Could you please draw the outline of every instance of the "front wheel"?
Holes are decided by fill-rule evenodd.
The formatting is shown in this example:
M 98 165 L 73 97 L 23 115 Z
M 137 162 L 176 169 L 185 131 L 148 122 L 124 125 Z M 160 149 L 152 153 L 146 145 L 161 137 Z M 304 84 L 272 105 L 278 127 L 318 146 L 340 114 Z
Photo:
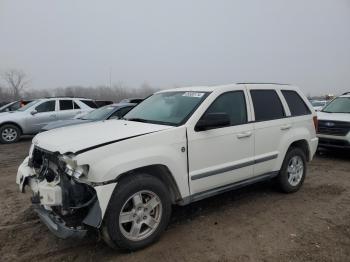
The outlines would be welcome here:
M 298 191 L 302 185 L 305 178 L 306 172 L 307 171 L 306 166 L 306 157 L 304 151 L 299 148 L 292 148 L 288 150 L 278 177 L 278 182 L 280 187 L 282 191 L 286 193 L 290 193 Z
M 20 137 L 21 133 L 20 129 L 16 126 L 11 124 L 6 124 L 0 127 L 0 143 L 7 144 L 14 143 L 18 141 Z
M 171 203 L 167 189 L 160 180 L 147 174 L 139 174 L 134 177 L 129 177 L 121 181 L 117 186 L 110 200 L 109 207 L 107 211 L 104 223 L 103 234 L 105 240 L 112 248 L 116 248 L 130 250 L 135 250 L 140 249 L 156 241 L 167 226 L 171 215 Z

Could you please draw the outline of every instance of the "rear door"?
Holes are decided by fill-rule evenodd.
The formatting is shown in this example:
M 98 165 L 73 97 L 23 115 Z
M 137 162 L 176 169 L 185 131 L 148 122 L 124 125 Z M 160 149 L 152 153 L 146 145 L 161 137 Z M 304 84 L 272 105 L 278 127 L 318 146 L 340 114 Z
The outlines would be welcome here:
M 208 190 L 218 190 L 223 186 L 251 177 L 253 170 L 252 160 L 254 156 L 254 141 L 253 124 L 249 123 L 250 117 L 249 103 L 248 105 L 246 89 L 234 91 L 228 91 L 218 96 L 211 104 L 205 112 L 203 116 L 207 113 L 226 113 L 230 119 L 230 125 L 226 127 L 215 128 L 203 131 L 197 131 L 193 129 L 188 129 L 188 148 L 189 170 L 191 194 L 202 193 Z
M 72 118 L 81 112 L 80 109 L 80 107 L 71 99 L 59 99 L 59 104 L 58 119 L 61 120 L 70 119 Z
M 255 147 L 254 172 L 254 176 L 263 175 L 275 171 L 278 162 L 282 156 L 284 147 L 283 143 L 284 139 L 284 136 L 288 136 L 292 128 L 292 124 L 290 118 L 288 117 L 289 111 L 284 104 L 284 100 L 280 100 L 282 96 L 279 90 L 273 89 L 264 89 L 248 86 L 248 88 L 252 102 L 254 117 Z

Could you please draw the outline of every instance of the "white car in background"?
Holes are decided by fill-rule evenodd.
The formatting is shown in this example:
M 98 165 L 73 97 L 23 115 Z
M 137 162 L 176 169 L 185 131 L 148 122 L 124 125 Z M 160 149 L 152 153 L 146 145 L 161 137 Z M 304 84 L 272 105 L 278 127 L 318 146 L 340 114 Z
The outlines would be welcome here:
M 5 114 L 0 114 L 0 143 L 8 144 L 18 141 L 22 135 L 30 135 L 38 133 L 46 125 L 55 121 L 69 119 L 83 112 L 89 112 L 95 109 L 96 105 L 93 100 L 82 98 L 69 98 L 65 97 L 63 98 L 47 98 L 35 100 L 15 111 L 11 111 Z
M 326 148 L 333 148 L 350 149 L 350 92 L 342 95 L 338 97 L 333 100 L 321 111 L 317 113 L 318 117 L 318 130 L 317 135 L 319 138 L 319 146 Z
M 328 101 L 326 100 L 312 100 L 310 101 L 315 111 L 320 111 L 327 105 Z

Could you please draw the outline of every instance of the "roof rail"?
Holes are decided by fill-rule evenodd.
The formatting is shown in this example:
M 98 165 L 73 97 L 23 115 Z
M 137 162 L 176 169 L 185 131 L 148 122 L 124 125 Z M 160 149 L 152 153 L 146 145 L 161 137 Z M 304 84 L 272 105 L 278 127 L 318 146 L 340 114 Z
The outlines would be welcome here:
M 261 83 L 257 82 L 243 82 L 239 83 L 235 83 L 238 84 L 266 84 L 281 85 L 289 85 L 291 84 L 283 83 L 273 83 L 259 82 Z

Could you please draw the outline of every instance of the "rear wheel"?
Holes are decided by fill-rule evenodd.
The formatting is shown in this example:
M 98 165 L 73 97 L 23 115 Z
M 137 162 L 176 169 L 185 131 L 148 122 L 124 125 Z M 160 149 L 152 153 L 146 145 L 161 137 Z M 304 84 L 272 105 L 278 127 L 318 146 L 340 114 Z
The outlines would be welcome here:
M 19 140 L 21 133 L 20 129 L 16 126 L 11 124 L 7 124 L 0 127 L 0 142 L 4 144 L 8 144 L 17 142 Z
M 307 171 L 306 166 L 306 158 L 305 154 L 303 150 L 299 148 L 292 148 L 288 150 L 278 177 L 278 182 L 280 187 L 282 191 L 286 193 L 290 193 L 298 191 L 302 185 L 305 178 L 306 172 Z
M 156 178 L 146 174 L 139 174 L 134 177 L 130 177 L 121 181 L 118 185 L 111 198 L 104 222 L 103 235 L 105 240 L 111 247 L 116 248 L 130 250 L 135 250 L 140 249 L 156 241 L 167 226 L 171 215 L 171 204 L 168 191 L 162 182 Z

